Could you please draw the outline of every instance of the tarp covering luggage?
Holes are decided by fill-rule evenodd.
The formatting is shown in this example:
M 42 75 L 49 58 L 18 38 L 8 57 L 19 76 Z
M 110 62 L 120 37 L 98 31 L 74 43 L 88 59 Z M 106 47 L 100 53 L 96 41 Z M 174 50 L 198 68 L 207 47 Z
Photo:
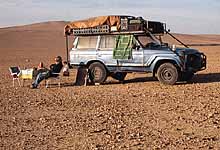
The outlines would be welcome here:
M 111 34 L 121 34 L 121 32 L 129 34 L 132 33 L 144 33 L 149 32 L 153 34 L 164 34 L 165 28 L 165 27 L 164 23 L 152 21 L 145 20 L 141 17 L 127 16 L 98 16 L 100 17 L 95 17 L 86 19 L 84 20 L 74 21 L 70 23 L 65 26 L 64 31 L 65 35 L 80 35 L 85 36 L 90 35 Z
M 83 20 L 75 21 L 70 23 L 66 25 L 64 29 L 66 34 L 67 33 L 68 33 L 70 29 L 83 28 L 91 28 L 104 25 L 115 26 L 119 29 L 120 27 L 120 17 L 118 16 L 98 16 L 100 17 L 95 17 Z

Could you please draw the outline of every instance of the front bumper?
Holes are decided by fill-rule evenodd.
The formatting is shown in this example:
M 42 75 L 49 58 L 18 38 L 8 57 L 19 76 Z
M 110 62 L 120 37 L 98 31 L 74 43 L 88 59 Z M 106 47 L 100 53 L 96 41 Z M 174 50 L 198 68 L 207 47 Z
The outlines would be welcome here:
M 205 70 L 206 68 L 207 62 L 207 58 L 205 54 L 204 56 L 203 52 L 201 56 L 202 58 L 202 65 L 200 66 L 202 66 L 201 70 Z
M 205 70 L 206 68 L 207 62 L 207 58 L 205 54 L 203 53 L 194 53 L 196 54 L 191 54 L 185 55 L 185 60 L 184 67 L 186 71 L 196 72 L 198 71 Z

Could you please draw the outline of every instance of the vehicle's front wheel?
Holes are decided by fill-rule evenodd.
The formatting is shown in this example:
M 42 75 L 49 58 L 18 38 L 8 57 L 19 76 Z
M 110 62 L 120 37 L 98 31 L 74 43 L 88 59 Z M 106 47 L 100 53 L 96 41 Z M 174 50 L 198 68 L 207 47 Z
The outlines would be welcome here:
M 178 79 L 178 71 L 176 67 L 171 63 L 165 63 L 161 65 L 160 65 L 157 71 L 157 77 L 160 82 L 164 84 L 172 85 L 176 83 Z
M 94 83 L 101 83 L 105 82 L 105 81 L 107 77 L 107 71 L 104 65 L 98 62 L 95 62 L 90 65 L 89 66 L 90 75 L 89 76 L 90 80 Z

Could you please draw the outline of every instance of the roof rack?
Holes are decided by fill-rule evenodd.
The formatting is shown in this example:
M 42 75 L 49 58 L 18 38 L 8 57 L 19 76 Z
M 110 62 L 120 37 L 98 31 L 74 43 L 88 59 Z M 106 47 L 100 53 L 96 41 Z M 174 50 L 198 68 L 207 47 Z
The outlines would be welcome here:
M 110 33 L 110 29 L 109 25 L 101 25 L 103 26 L 99 26 L 91 28 L 80 28 L 72 29 L 72 33 L 75 35 L 86 35 L 101 34 L 105 34 Z
M 65 31 L 65 35 L 87 35 L 108 34 L 127 34 L 132 33 L 136 34 L 149 32 L 152 34 L 158 35 L 162 35 L 164 34 L 166 30 L 166 26 L 165 24 L 160 22 L 150 21 L 145 20 L 141 17 L 125 16 L 100 16 L 102 17 L 98 17 L 90 18 L 85 20 L 77 21 L 72 22 L 66 25 L 64 31 Z

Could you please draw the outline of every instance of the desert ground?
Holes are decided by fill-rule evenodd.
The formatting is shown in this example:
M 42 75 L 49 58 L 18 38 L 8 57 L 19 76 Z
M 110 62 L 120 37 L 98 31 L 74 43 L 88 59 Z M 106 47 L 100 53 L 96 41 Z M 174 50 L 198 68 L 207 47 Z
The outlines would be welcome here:
M 70 77 L 62 79 L 61 89 L 55 84 L 48 88 L 42 83 L 38 89 L 30 89 L 31 81 L 26 81 L 24 87 L 20 87 L 16 84 L 12 88 L 12 80 L 8 68 L 11 66 L 17 66 L 29 68 L 36 66 L 42 60 L 46 66 L 53 62 L 54 56 L 61 55 L 65 59 L 66 55 L 65 44 L 65 39 L 63 35 L 63 28 L 66 22 L 48 22 L 23 26 L 6 28 L 0 28 L 0 142 L 0 149 L 4 150 L 27 149 L 60 149 L 64 150 L 71 149 L 75 150 L 94 149 L 100 150 L 111 149 L 144 149 L 220 149 L 220 47 L 216 46 L 208 47 L 194 47 L 207 54 L 207 69 L 196 74 L 190 83 L 181 83 L 172 86 L 162 85 L 149 74 L 142 74 L 134 73 L 127 75 L 124 85 L 109 77 L 105 84 L 97 86 L 74 86 L 76 70 L 71 70 Z M 220 35 L 190 35 L 176 34 L 180 39 L 186 43 L 220 43 Z M 166 40 L 172 43 L 171 39 L 165 37 Z

